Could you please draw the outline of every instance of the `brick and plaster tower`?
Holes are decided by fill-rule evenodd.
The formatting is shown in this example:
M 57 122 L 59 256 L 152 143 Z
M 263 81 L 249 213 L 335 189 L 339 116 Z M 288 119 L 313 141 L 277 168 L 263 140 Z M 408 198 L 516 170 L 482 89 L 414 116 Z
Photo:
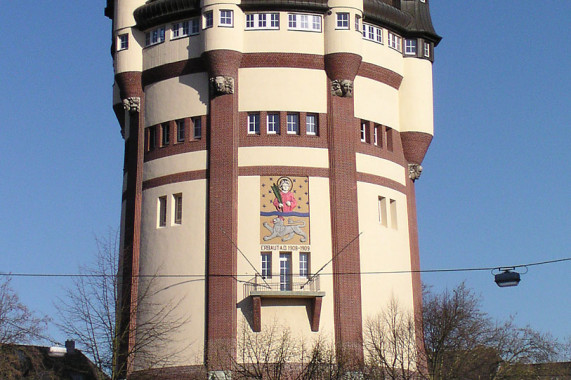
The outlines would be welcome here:
M 420 176 L 422 161 L 433 136 L 432 66 L 435 46 L 440 40 L 431 23 L 428 0 L 107 0 L 106 15 L 113 20 L 114 107 L 125 143 L 120 262 L 120 341 L 118 367 L 129 378 L 147 375 L 169 378 L 197 373 L 205 366 L 213 378 L 229 378 L 241 330 L 257 333 L 272 325 L 290 329 L 301 340 L 324 334 L 334 339 L 337 355 L 356 368 L 363 362 L 363 327 L 366 319 L 378 314 L 392 297 L 408 310 L 420 314 L 421 294 L 414 180 Z M 172 314 L 188 321 L 153 352 L 167 357 L 171 349 L 177 353 L 166 365 L 130 354 L 141 338 L 139 327 L 152 321 L 154 309 L 137 307 L 145 278 L 152 278 L 159 291 L 145 292 L 146 300 L 158 310 L 165 304 L 174 304 Z M 407 274 L 372 275 L 366 272 L 412 271 Z

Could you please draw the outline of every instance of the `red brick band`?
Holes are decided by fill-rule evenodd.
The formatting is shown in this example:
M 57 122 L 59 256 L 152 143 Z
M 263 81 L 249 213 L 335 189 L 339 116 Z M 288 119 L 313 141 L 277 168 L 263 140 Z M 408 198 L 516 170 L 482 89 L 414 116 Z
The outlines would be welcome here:
M 366 173 L 357 173 L 357 182 L 363 182 L 381 186 L 386 187 L 404 194 L 406 194 L 406 187 L 403 185 L 393 180 L 387 178 L 374 175 Z
M 207 170 L 199 170 L 193 171 L 183 172 L 165 176 L 154 178 L 143 182 L 143 190 L 146 190 L 160 186 L 176 183 L 184 182 L 203 179 L 207 179 Z

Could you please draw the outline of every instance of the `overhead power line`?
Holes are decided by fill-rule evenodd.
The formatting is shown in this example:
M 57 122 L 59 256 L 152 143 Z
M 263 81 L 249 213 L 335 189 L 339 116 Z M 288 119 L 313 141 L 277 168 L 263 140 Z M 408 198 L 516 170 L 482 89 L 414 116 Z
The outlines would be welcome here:
M 335 273 L 329 272 L 321 272 L 320 275 L 356 275 L 354 274 L 367 275 L 398 274 L 421 273 L 435 273 L 458 272 L 485 271 L 489 271 L 495 269 L 508 267 L 511 268 L 519 268 L 544 265 L 568 261 L 571 261 L 571 257 L 564 258 L 516 265 L 504 266 L 473 267 L 469 268 L 450 268 L 432 269 L 410 270 L 374 271 L 346 272 Z M 32 277 L 55 278 L 69 278 L 92 277 L 98 278 L 109 277 L 114 277 L 114 274 L 99 274 L 77 273 L 25 273 L 27 272 L 14 273 L 0 272 L 0 276 L 9 277 Z M 144 278 L 189 278 L 204 279 L 207 277 L 251 277 L 253 274 L 243 274 L 239 275 L 227 274 L 229 275 L 221 274 L 212 275 L 196 274 L 161 274 L 147 275 L 141 274 L 135 277 Z

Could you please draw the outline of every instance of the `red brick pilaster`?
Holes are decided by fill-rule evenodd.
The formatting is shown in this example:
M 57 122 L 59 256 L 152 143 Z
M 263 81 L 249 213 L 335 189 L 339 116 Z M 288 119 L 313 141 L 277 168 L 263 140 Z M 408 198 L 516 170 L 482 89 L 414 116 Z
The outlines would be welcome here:
M 328 77 L 328 124 L 331 210 L 333 261 L 333 285 L 335 336 L 338 358 L 351 367 L 358 368 L 363 362 L 363 351 L 360 270 L 360 259 L 358 234 L 357 195 L 355 144 L 358 140 L 359 126 L 358 121 L 354 116 L 354 97 L 332 96 L 330 85 L 332 80 L 354 80 L 360 65 L 361 57 L 353 54 L 343 53 L 325 55 L 325 66 Z
M 115 80 L 120 90 L 121 99 L 132 98 L 140 98 L 139 110 L 125 111 L 125 125 L 129 126 L 128 137 L 125 142 L 125 164 L 124 171 L 127 176 L 127 184 L 124 193 L 125 202 L 124 227 L 123 245 L 120 249 L 119 267 L 120 281 L 119 285 L 120 295 L 117 313 L 120 317 L 119 324 L 119 337 L 120 337 L 116 371 L 122 376 L 127 376 L 133 371 L 133 356 L 128 354 L 134 351 L 136 335 L 136 311 L 138 292 L 138 284 L 141 218 L 144 141 L 143 133 L 144 125 L 144 99 L 140 72 L 126 72 L 115 75 Z
M 237 286 L 235 277 L 237 270 L 237 254 L 236 245 L 237 239 L 238 163 L 238 130 L 239 126 L 238 109 L 238 70 L 241 59 L 241 53 L 228 50 L 207 51 L 203 55 L 210 78 L 218 76 L 228 76 L 234 78 L 234 94 L 216 94 L 211 90 L 209 108 L 209 126 L 210 130 L 208 146 L 209 150 L 208 186 L 208 245 L 207 264 L 208 268 L 207 289 L 207 362 L 209 370 L 229 370 L 236 354 L 237 296 Z

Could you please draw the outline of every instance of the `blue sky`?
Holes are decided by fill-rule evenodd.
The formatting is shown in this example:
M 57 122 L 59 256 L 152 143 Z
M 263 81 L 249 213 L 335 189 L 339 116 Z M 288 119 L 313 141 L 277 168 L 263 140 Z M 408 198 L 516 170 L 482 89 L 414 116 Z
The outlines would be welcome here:
M 424 162 L 424 172 L 416 184 L 422 269 L 469 267 L 510 266 L 571 256 L 570 145 L 570 37 L 568 17 L 571 12 L 570 0 L 531 1 L 431 1 L 434 26 L 444 38 L 436 49 L 434 71 L 435 137 Z M 73 273 L 95 253 L 95 236 L 102 236 L 119 225 L 121 195 L 123 142 L 111 106 L 113 73 L 110 52 L 110 21 L 102 15 L 106 1 L 41 1 L 22 0 L 3 2 L 0 24 L 3 32 L 0 41 L 0 131 L 1 135 L 0 166 L 3 176 L 0 188 L 0 272 Z M 488 272 L 422 274 L 423 281 L 438 291 L 464 281 L 482 296 L 484 309 L 497 319 L 515 315 L 516 322 L 562 337 L 571 336 L 569 294 L 571 290 L 571 262 L 531 267 L 517 288 L 499 289 Z M 48 278 L 13 278 L 13 284 L 25 304 L 41 313 L 54 315 L 53 304 L 71 280 Z M 49 331 L 58 340 L 65 340 L 53 326 Z

